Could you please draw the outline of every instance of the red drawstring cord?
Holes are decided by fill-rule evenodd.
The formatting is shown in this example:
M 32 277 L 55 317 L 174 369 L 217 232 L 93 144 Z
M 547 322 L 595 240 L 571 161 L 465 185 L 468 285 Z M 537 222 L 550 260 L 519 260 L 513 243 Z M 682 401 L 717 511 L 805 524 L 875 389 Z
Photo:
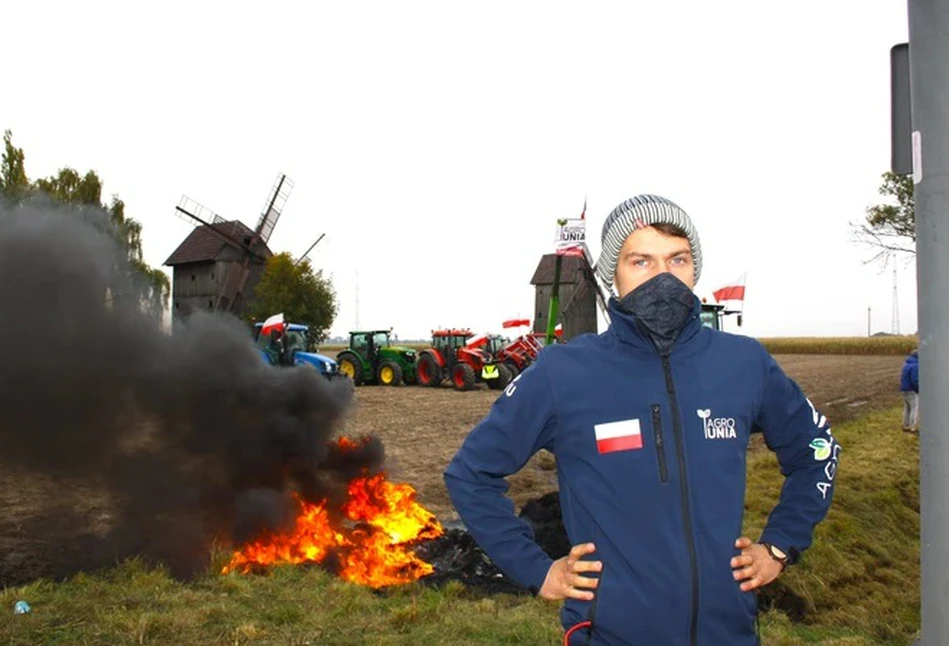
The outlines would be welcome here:
M 564 646 L 569 646 L 569 641 L 570 637 L 574 632 L 583 628 L 590 627 L 593 623 L 590 621 L 583 621 L 573 626 L 565 632 L 563 643 Z

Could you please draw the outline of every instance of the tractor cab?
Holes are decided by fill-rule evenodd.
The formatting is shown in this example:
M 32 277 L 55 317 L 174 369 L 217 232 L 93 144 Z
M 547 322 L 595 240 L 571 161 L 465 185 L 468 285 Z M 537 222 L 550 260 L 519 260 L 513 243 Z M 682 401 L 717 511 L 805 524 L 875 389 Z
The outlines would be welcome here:
M 308 325 L 292 323 L 285 325 L 283 331 L 272 335 L 265 335 L 261 334 L 263 323 L 257 322 L 254 327 L 254 340 L 260 354 L 266 362 L 276 366 L 310 366 L 328 378 L 338 375 L 338 365 L 333 359 L 325 355 L 308 351 Z
M 511 341 L 497 334 L 489 334 L 487 337 L 487 341 L 484 347 L 487 352 L 493 357 L 497 357 Z
M 366 331 L 350 332 L 350 342 L 349 346 L 351 350 L 359 354 L 361 358 L 368 360 L 375 360 L 379 355 L 381 349 L 390 347 L 390 334 L 388 330 L 380 331 Z
M 383 385 L 415 384 L 415 364 L 416 354 L 414 349 L 404 346 L 393 345 L 391 341 L 391 330 L 380 330 L 351 331 L 348 349 L 341 352 L 337 358 L 341 373 L 353 379 L 355 386 L 367 383 L 377 383 Z
M 701 311 L 700 315 L 702 324 L 716 330 L 722 330 L 724 317 L 733 314 L 737 314 L 737 323 L 740 328 L 743 322 L 743 317 L 741 312 L 736 310 L 726 310 L 724 304 L 718 303 L 709 303 L 702 300 L 701 307 Z
M 461 348 L 465 347 L 469 339 L 473 337 L 474 333 L 467 329 L 448 329 L 446 330 L 437 330 L 433 332 L 432 343 L 432 347 L 441 351 L 445 351 L 449 350 L 454 352 Z

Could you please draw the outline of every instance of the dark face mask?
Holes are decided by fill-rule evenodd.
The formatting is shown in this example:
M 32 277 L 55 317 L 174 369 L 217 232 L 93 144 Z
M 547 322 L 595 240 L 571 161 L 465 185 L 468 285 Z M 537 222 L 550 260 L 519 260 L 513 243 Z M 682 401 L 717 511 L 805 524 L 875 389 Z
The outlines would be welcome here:
M 660 353 L 667 354 L 671 349 L 677 337 L 691 316 L 694 305 L 694 295 L 687 285 L 669 272 L 664 272 L 643 283 L 620 300 L 619 305 L 620 309 L 634 316 L 640 328 L 650 336 Z

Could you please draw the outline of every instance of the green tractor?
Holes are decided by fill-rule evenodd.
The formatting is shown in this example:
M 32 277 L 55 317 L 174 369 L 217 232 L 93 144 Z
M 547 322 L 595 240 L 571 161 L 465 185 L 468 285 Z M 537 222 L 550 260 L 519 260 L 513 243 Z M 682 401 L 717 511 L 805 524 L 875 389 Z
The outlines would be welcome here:
M 390 341 L 391 330 L 373 330 L 371 331 L 350 331 L 349 348 L 339 353 L 337 359 L 340 373 L 349 376 L 356 386 L 366 384 L 377 384 L 395 386 L 403 384 L 416 384 L 416 353 L 414 349 L 403 346 L 392 345 Z
M 720 303 L 708 303 L 703 299 L 701 305 L 701 318 L 703 325 L 716 330 L 722 330 L 724 327 L 723 323 L 725 316 L 737 314 L 737 323 L 740 328 L 743 322 L 743 313 L 738 310 L 730 310 L 726 309 L 725 305 Z

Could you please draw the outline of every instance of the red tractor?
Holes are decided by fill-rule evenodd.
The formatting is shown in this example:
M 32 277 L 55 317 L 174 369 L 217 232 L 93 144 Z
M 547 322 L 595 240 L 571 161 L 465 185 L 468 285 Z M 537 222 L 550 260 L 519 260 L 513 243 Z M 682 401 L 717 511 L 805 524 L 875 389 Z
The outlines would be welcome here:
M 533 335 L 525 334 L 512 341 L 498 335 L 488 335 L 488 350 L 496 361 L 508 367 L 513 378 L 528 367 L 536 358 L 543 346 Z
M 438 387 L 447 376 L 457 390 L 470 390 L 476 383 L 485 382 L 491 389 L 498 390 L 505 388 L 513 378 L 510 369 L 505 364 L 497 362 L 483 347 L 487 341 L 487 337 L 481 335 L 475 338 L 470 329 L 442 329 L 432 331 L 432 347 L 421 351 L 417 360 L 417 380 L 420 385 Z

